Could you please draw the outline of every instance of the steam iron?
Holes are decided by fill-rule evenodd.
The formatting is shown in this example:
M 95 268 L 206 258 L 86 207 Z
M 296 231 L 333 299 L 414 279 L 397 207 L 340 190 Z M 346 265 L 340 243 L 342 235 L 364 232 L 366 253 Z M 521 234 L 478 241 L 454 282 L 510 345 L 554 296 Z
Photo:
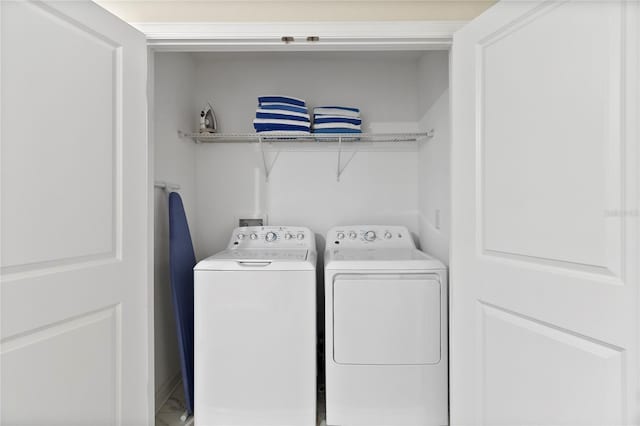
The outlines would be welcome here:
M 200 133 L 216 133 L 218 129 L 217 128 L 217 123 L 215 115 L 212 107 L 210 103 L 207 103 L 200 113 Z

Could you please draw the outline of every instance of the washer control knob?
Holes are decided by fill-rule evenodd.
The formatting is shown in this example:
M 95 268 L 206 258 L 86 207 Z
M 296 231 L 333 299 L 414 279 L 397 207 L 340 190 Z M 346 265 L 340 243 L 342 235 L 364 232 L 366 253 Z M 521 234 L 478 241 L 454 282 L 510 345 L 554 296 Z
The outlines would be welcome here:
M 349 238 L 353 240 L 354 239 L 356 239 L 357 235 L 358 234 L 354 231 L 350 231 L 349 234 Z
M 256 240 L 258 237 L 257 233 L 253 233 L 251 234 L 250 235 L 250 239 L 252 240 Z
M 392 234 L 388 231 L 386 231 L 384 235 L 385 240 L 386 239 L 390 239 L 392 238 Z
M 285 240 L 290 240 L 292 238 L 292 234 L 288 232 L 285 235 Z
M 345 235 L 343 232 L 338 232 L 337 234 L 337 238 L 340 240 L 344 239 Z
M 245 238 L 245 234 L 241 233 L 237 234 L 237 239 L 239 240 L 243 240 Z
M 268 242 L 272 242 L 276 240 L 277 238 L 277 234 L 274 232 L 268 232 L 265 237 L 265 240 Z
M 297 235 L 297 239 L 299 240 L 303 240 L 305 237 L 304 233 L 298 233 Z
M 376 235 L 374 231 L 367 231 L 364 235 L 365 240 L 370 242 L 375 240 L 376 239 Z

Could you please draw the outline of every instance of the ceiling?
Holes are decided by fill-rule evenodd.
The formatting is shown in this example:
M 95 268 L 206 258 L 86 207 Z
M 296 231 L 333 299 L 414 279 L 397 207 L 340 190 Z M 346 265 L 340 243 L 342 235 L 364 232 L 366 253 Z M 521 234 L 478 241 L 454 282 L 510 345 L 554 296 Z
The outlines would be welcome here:
M 260 0 L 111 0 L 94 0 L 100 5 L 129 23 L 142 22 L 262 22 L 295 21 L 437 21 L 445 20 L 464 21 L 471 20 L 494 3 L 494 0 L 344 0 L 294 0 L 282 1 Z

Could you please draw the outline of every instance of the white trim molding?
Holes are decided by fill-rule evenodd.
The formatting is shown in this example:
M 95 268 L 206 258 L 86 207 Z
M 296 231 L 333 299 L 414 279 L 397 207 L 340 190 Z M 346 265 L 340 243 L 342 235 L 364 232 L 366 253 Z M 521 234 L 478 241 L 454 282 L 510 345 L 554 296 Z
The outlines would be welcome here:
M 167 23 L 157 22 L 137 23 L 131 24 L 146 35 L 149 46 L 159 51 L 298 51 L 321 50 L 445 50 L 450 47 L 454 33 L 467 22 L 461 21 L 406 21 L 350 22 L 280 22 L 264 23 L 260 22 L 216 23 L 211 22 L 197 23 Z M 282 37 L 290 37 L 294 41 L 284 42 Z M 317 37 L 317 40 L 308 40 L 308 37 Z

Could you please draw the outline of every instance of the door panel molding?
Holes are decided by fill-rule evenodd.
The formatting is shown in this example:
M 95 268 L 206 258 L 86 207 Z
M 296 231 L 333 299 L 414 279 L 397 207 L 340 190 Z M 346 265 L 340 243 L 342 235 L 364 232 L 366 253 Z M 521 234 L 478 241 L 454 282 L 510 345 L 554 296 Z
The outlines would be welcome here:
M 517 260 L 523 263 L 531 262 L 537 267 L 552 267 L 557 271 L 564 270 L 568 273 L 586 273 L 602 276 L 607 283 L 621 284 L 624 280 L 624 234 L 625 230 L 624 221 L 612 216 L 608 212 L 623 211 L 626 204 L 624 185 L 625 140 L 623 130 L 625 126 L 623 108 L 627 91 L 624 82 L 624 52 L 626 28 L 623 20 L 626 10 L 624 2 L 618 2 L 620 12 L 616 18 L 615 26 L 619 29 L 615 35 L 609 34 L 611 41 L 609 72 L 611 83 L 607 92 L 609 108 L 605 108 L 602 126 L 603 136 L 607 140 L 602 142 L 606 156 L 601 160 L 605 163 L 602 171 L 606 181 L 603 189 L 602 218 L 591 217 L 591 223 L 581 225 L 585 231 L 598 222 L 603 230 L 594 236 L 593 245 L 602 245 L 600 249 L 572 258 L 562 254 L 562 250 L 556 250 L 556 254 L 542 254 L 558 245 L 558 239 L 547 247 L 530 243 L 540 231 L 532 228 L 531 217 L 526 218 L 523 226 L 515 223 L 509 226 L 521 227 L 520 243 L 508 248 L 515 235 L 508 232 L 492 239 L 490 225 L 504 227 L 508 217 L 515 221 L 518 214 L 527 215 L 526 209 L 515 207 L 515 215 L 503 216 L 488 223 L 492 216 L 502 216 L 501 209 L 487 207 L 487 193 L 499 191 L 488 186 L 487 170 L 493 171 L 500 162 L 495 159 L 488 165 L 487 150 L 496 144 L 495 138 L 487 139 L 487 106 L 488 51 L 544 17 L 549 17 L 554 12 L 564 12 L 562 6 L 574 7 L 568 2 L 555 2 L 547 1 L 533 8 L 479 41 L 476 47 L 475 62 L 477 95 L 475 107 L 477 120 L 476 127 L 476 213 L 477 217 L 476 242 L 478 255 L 499 257 L 506 261 Z M 542 217 L 540 222 L 553 221 L 553 211 Z M 530 130 L 520 130 L 520 137 L 515 133 L 511 136 L 514 142 Z M 531 190 L 541 190 L 542 186 L 525 182 Z M 594 201 L 581 196 L 580 203 L 588 205 Z M 535 165 L 543 175 L 545 164 L 541 162 Z M 518 173 L 509 166 L 505 166 L 502 172 Z M 536 138 L 523 143 L 523 147 L 535 144 Z M 545 134 L 545 130 L 536 129 L 540 135 L 539 141 Z M 526 86 L 530 82 L 525 78 L 518 83 Z M 573 248 L 566 247 L 565 254 L 573 253 Z M 544 63 L 538 73 L 532 71 L 532 75 L 544 72 Z M 505 127 L 499 123 L 493 123 L 493 127 Z M 494 153 L 493 158 L 502 157 L 501 153 Z M 567 188 L 575 188 L 578 183 L 574 182 Z M 545 197 L 549 199 L 558 199 L 557 195 Z M 502 71 L 499 66 L 492 73 Z M 493 199 L 494 205 L 497 199 L 494 192 Z M 546 188 L 553 193 L 553 186 Z M 527 158 L 522 157 L 521 161 L 527 162 Z M 548 205 L 549 209 L 553 210 L 554 205 Z M 493 150 L 501 149 L 496 145 Z M 622 121 L 616 121 L 622 115 Z M 509 136 L 501 135 L 502 139 Z M 565 217 L 565 222 L 571 221 Z
M 71 16 L 62 12 L 59 10 L 49 5 L 45 1 L 37 0 L 29 0 L 24 2 L 24 6 L 42 10 L 49 15 L 51 15 L 60 21 L 81 32 L 91 36 L 91 37 L 101 41 L 104 44 L 114 49 L 120 47 L 120 44 L 107 35 L 98 31 L 97 31 L 79 20 L 75 19 Z
M 116 325 L 120 321 L 121 309 L 120 304 L 116 304 L 108 307 L 78 315 L 39 327 L 2 338 L 1 342 L 0 354 L 4 354 L 39 342 L 91 324 L 100 321 L 107 319 L 112 319 Z M 119 326 L 117 328 L 119 333 Z
M 526 412 L 528 423 L 538 424 L 550 421 L 560 424 L 620 424 L 625 416 L 627 393 L 626 378 L 629 373 L 627 369 L 627 353 L 625 349 L 520 313 L 478 300 L 478 322 L 481 332 L 480 365 L 485 373 L 482 377 L 480 386 L 484 401 L 482 405 L 482 416 L 484 424 L 499 425 L 517 424 L 519 412 Z M 583 406 L 568 402 L 572 410 L 581 410 L 579 419 L 574 413 L 567 418 L 560 414 L 553 418 L 546 417 L 544 409 L 570 397 L 574 386 L 590 387 L 591 392 L 585 397 L 599 403 Z M 548 380 L 550 387 L 548 394 L 537 399 L 528 391 L 528 387 L 543 386 Z M 511 341 L 503 343 L 501 351 L 496 349 L 497 342 L 510 337 Z M 501 368 L 509 368 L 512 373 L 508 376 L 500 373 Z M 587 367 L 591 373 L 585 377 L 582 373 Z M 537 365 L 545 368 L 538 372 Z
M 68 131 L 65 143 L 47 147 L 33 141 L 34 136 L 23 122 L 29 114 L 25 112 L 31 99 L 22 100 L 23 107 L 5 123 L 6 132 L 13 138 L 22 137 L 25 146 L 7 145 L 5 154 L 14 159 L 3 175 L 6 181 L 2 190 L 8 192 L 2 202 L 15 206 L 4 212 L 3 225 L 8 237 L 3 240 L 3 255 L 1 271 L 4 279 L 51 273 L 121 260 L 122 254 L 123 189 L 122 185 L 123 103 L 123 67 L 122 46 L 107 35 L 86 25 L 44 2 L 22 2 L 16 10 L 27 22 L 45 24 L 40 28 L 43 37 L 59 37 L 61 45 L 56 46 L 55 42 L 45 45 L 46 51 L 35 57 L 24 55 L 19 51 L 7 49 L 9 55 L 25 69 L 23 77 L 9 69 L 6 77 L 22 85 L 42 86 L 43 97 L 62 91 L 72 94 L 75 87 L 87 85 L 85 73 L 99 71 L 104 75 L 97 76 L 105 88 L 103 96 L 112 88 L 110 98 L 87 98 L 77 106 L 62 99 L 58 100 L 60 111 L 42 111 L 36 124 L 55 134 L 61 133 L 62 126 L 76 127 L 77 131 Z M 86 69 L 61 41 L 76 42 L 76 55 L 93 49 L 97 51 L 95 57 L 105 63 L 96 64 L 94 69 Z M 61 73 L 58 86 L 52 87 L 32 77 L 39 68 Z M 42 215 L 44 224 L 33 221 L 29 227 L 24 224 L 23 214 L 40 210 L 43 214 L 53 204 L 57 207 Z M 91 164 L 83 165 L 81 161 L 64 171 L 64 160 L 77 154 Z M 112 106 L 111 114 L 92 116 L 92 106 L 100 112 L 98 105 L 109 101 Z M 24 50 L 29 51 L 34 42 L 41 44 L 33 37 L 24 37 Z M 59 163 L 62 170 L 55 171 L 53 176 L 47 162 Z M 80 179 L 78 175 L 85 172 L 92 172 Z M 84 195 L 89 205 L 83 206 Z M 33 244 L 23 245 L 28 238 Z M 47 134 L 43 132 L 39 137 L 46 138 Z M 28 176 L 38 175 L 37 179 Z
M 481 310 L 483 318 L 490 316 L 497 318 L 514 325 L 548 337 L 561 343 L 567 344 L 598 356 L 602 358 L 610 358 L 614 356 L 620 356 L 625 352 L 624 348 L 594 338 L 557 325 L 513 311 L 509 309 L 490 303 L 484 301 L 478 300 Z M 486 333 L 486 325 L 483 327 Z
M 543 271 L 562 274 L 571 277 L 578 277 L 610 285 L 624 285 L 623 279 L 606 267 L 578 263 L 520 254 L 484 249 L 479 256 L 486 260 L 514 267 L 521 267 L 538 271 Z
M 71 362 L 75 363 L 77 367 L 68 379 L 76 385 L 71 389 L 54 389 L 56 378 L 39 377 L 40 384 L 52 392 L 61 391 L 61 395 L 50 395 L 47 399 L 48 405 L 57 400 L 56 406 L 64 405 L 60 410 L 56 410 L 57 414 L 73 411 L 70 407 L 74 402 L 74 398 L 82 399 L 81 394 L 85 392 L 93 393 L 88 389 L 76 389 L 77 385 L 84 381 L 88 384 L 95 381 L 110 388 L 108 392 L 103 389 L 97 392 L 104 398 L 108 398 L 103 403 L 111 407 L 113 424 L 120 426 L 122 422 L 122 307 L 120 303 L 85 313 L 8 337 L 2 339 L 0 352 L 4 363 L 16 356 L 38 361 L 45 366 L 41 373 L 51 372 L 52 377 L 59 375 L 58 369 L 63 370 L 68 369 Z M 9 375 L 24 375 L 21 387 L 13 389 L 13 393 L 19 393 L 13 401 L 5 406 L 9 418 L 18 418 L 14 403 L 24 404 L 29 397 L 36 397 L 40 390 L 36 388 L 27 373 L 19 370 L 9 372 Z M 82 376 L 81 373 L 89 373 L 90 362 L 100 362 L 101 371 L 92 376 Z M 103 349 L 109 349 L 109 353 L 102 353 L 102 358 L 86 358 L 99 346 Z M 78 335 L 92 335 L 93 342 L 88 347 Z M 64 393 L 69 391 L 78 393 L 73 397 Z M 84 421 L 94 421 L 98 420 L 85 417 Z M 65 419 L 72 422 L 73 415 Z M 92 406 L 96 401 L 86 401 Z M 74 359 L 79 352 L 80 358 Z M 68 345 L 74 341 L 73 347 Z M 39 348 L 47 348 L 45 352 Z M 106 361 L 108 365 L 102 364 Z

